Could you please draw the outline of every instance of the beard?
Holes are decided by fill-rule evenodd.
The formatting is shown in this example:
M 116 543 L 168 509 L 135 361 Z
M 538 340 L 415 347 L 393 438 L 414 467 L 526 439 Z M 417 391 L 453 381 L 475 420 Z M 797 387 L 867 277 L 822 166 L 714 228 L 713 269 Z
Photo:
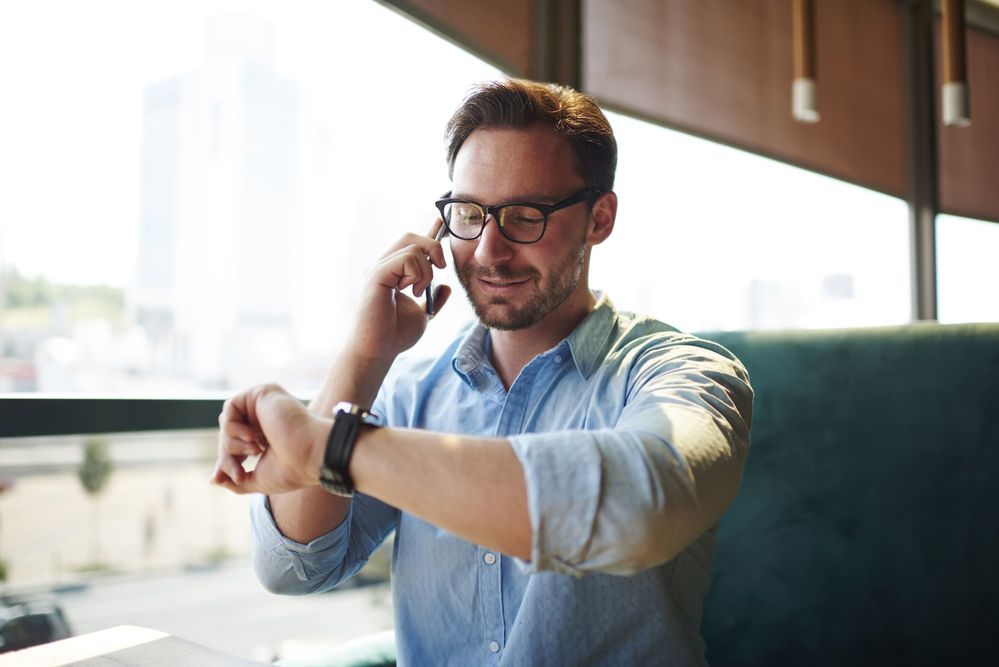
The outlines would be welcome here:
M 564 302 L 574 291 L 582 274 L 586 258 L 586 246 L 584 242 L 576 251 L 570 253 L 544 277 L 535 268 L 528 272 L 515 273 L 503 264 L 486 269 L 472 259 L 456 269 L 457 276 L 478 319 L 485 326 L 493 329 L 511 331 L 527 328 L 542 320 Z M 537 285 L 536 290 L 522 307 L 515 308 L 507 298 L 496 296 L 484 296 L 478 300 L 473 293 L 472 286 L 478 278 L 493 280 L 517 281 L 531 279 Z

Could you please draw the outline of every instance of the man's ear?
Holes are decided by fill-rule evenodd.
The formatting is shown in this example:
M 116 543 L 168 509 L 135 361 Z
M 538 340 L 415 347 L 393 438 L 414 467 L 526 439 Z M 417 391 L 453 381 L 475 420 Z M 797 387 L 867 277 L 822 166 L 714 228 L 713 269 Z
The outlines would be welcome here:
M 590 215 L 589 231 L 586 241 L 591 245 L 596 245 L 601 243 L 609 237 L 613 230 L 616 218 L 617 202 L 616 193 L 611 191 L 601 195 L 593 205 Z

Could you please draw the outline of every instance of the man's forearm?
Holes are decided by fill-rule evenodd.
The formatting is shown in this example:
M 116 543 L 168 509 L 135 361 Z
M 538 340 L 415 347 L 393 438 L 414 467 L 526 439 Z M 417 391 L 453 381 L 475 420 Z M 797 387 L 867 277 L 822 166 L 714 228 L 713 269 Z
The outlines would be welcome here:
M 529 560 L 531 552 L 531 526 L 528 512 L 526 484 L 522 466 L 507 439 L 470 437 L 409 429 L 364 429 L 357 443 L 351 465 L 351 473 L 358 490 L 420 518 L 461 538 L 507 555 Z
M 308 408 L 311 413 L 325 417 L 331 416 L 331 410 L 339 401 L 350 401 L 370 409 L 392 364 L 395 359 L 365 360 L 348 351 L 344 351 L 335 361 L 325 379 L 322 388 L 309 404 Z
M 283 535 L 298 542 L 306 543 L 336 528 L 343 520 L 350 506 L 350 500 L 326 492 L 320 487 L 312 487 L 293 492 L 269 496 L 271 511 L 276 524 Z M 332 366 L 319 393 L 309 404 L 309 412 L 328 418 L 334 405 L 341 401 L 350 401 L 370 408 L 391 365 L 390 361 L 370 361 L 360 360 L 345 351 Z

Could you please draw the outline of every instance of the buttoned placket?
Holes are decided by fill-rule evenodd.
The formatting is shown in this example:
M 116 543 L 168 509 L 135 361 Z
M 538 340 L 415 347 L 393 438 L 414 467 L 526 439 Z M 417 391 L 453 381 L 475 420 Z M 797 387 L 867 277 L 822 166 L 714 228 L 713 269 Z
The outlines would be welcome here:
M 558 373 L 558 367 L 569 357 L 568 346 L 564 343 L 553 350 L 536 357 L 521 371 L 508 391 L 504 392 L 503 406 L 496 427 L 495 436 L 501 437 L 520 433 L 530 403 L 530 399 L 539 376 L 547 375 L 546 371 Z M 502 577 L 502 556 L 480 547 L 477 551 L 479 559 L 477 564 L 482 605 L 481 613 L 486 625 L 484 629 L 487 656 L 494 662 L 500 659 L 506 635 L 506 625 L 503 608 Z M 503 391 L 497 374 L 490 372 L 479 376 L 478 391 L 493 397 L 497 389 Z
M 477 545 L 476 550 L 476 566 L 480 604 L 480 613 L 483 623 L 482 634 L 484 663 L 497 664 L 501 657 L 506 635 L 503 607 L 501 563 L 501 555 Z M 485 398 L 499 403 L 502 407 L 497 423 L 497 432 L 502 428 L 503 414 L 507 409 L 508 395 L 493 367 L 487 362 L 472 366 L 459 362 L 456 367 L 465 374 L 471 386 Z

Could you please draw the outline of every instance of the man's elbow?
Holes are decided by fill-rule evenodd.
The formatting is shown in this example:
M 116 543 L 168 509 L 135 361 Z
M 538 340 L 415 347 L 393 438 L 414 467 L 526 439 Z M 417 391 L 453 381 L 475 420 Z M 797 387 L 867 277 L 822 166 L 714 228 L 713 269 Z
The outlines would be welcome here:
M 649 520 L 628 539 L 619 553 L 619 557 L 613 568 L 612 573 L 627 576 L 635 575 L 651 568 L 660 566 L 676 557 L 711 526 L 706 527 L 702 530 L 688 526 L 683 527 L 672 525 L 672 521 L 657 517 Z
M 622 575 L 634 575 L 650 568 L 659 566 L 675 558 L 716 524 L 734 499 L 737 489 L 737 485 L 733 489 L 723 488 L 714 490 L 710 498 L 696 498 L 693 493 L 682 502 L 635 508 L 630 517 L 622 518 L 619 528 L 616 532 L 618 537 L 615 562 L 612 567 L 603 570 Z
M 253 549 L 252 556 L 252 565 L 257 579 L 268 592 L 280 595 L 305 595 L 316 592 L 317 586 L 305 577 L 299 575 L 292 560 L 293 556 L 289 554 L 281 554 L 274 550 L 268 551 Z

